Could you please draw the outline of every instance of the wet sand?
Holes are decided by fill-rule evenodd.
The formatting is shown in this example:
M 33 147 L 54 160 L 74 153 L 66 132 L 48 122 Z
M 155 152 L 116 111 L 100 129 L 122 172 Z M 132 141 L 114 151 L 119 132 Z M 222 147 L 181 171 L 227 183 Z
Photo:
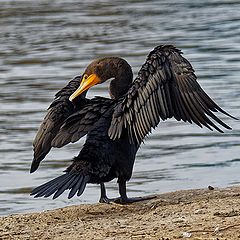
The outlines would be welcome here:
M 190 190 L 178 191 L 170 193 L 160 194 L 154 199 L 127 205 L 109 204 L 87 204 L 69 207 L 38 213 L 13 215 L 0 218 L 0 239 L 81 239 L 138 239 L 168 240 L 173 239 L 240 239 L 240 187 L 232 187 L 230 188 L 209 190 L 211 189 Z

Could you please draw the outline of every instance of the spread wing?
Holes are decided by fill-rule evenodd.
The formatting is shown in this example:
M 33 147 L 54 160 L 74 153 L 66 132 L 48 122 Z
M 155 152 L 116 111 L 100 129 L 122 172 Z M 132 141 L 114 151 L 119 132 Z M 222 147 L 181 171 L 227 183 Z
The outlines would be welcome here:
M 53 147 L 61 147 L 71 142 L 73 143 L 77 141 L 82 137 L 88 133 L 90 131 L 96 126 L 99 119 L 103 116 L 104 112 L 114 105 L 115 101 L 111 99 L 100 97 L 96 97 L 92 99 L 83 107 L 83 108 L 70 116 L 67 119 L 60 129 L 58 133 L 51 143 Z
M 87 100 L 84 95 L 80 96 L 74 104 L 69 100 L 69 96 L 80 86 L 81 77 L 77 77 L 72 80 L 61 90 L 55 95 L 55 99 L 50 106 L 46 115 L 44 119 L 39 128 L 33 143 L 34 151 L 34 159 L 33 159 L 30 172 L 34 172 L 38 167 L 40 163 L 45 157 L 51 149 L 51 143 L 54 138 L 57 134 L 61 126 L 68 117 L 75 112 L 80 108 L 86 104 Z
M 127 129 L 129 135 L 132 142 L 139 144 L 150 131 L 152 128 L 156 127 L 159 121 L 174 117 L 178 121 L 182 120 L 185 122 L 194 123 L 201 127 L 204 126 L 210 129 L 214 128 L 221 133 L 223 131 L 215 124 L 217 123 L 227 129 L 232 129 L 212 113 L 219 111 L 228 116 L 233 117 L 218 106 L 204 91 L 197 82 L 192 65 L 181 55 L 181 51 L 170 45 L 160 45 L 153 50 L 148 56 L 146 61 L 141 68 L 135 80 L 124 98 L 120 99 L 115 109 L 112 119 L 111 125 L 108 132 L 111 139 L 117 139 L 121 136 L 123 129 Z

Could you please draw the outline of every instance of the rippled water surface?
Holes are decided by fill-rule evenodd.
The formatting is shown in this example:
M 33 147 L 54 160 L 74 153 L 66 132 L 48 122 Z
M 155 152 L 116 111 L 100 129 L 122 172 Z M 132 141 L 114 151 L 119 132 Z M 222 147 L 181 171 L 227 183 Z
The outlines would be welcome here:
M 128 60 L 136 74 L 149 51 L 155 46 L 161 44 L 174 44 L 181 49 L 194 66 L 201 85 L 206 91 L 219 105 L 232 114 L 239 118 L 240 86 L 240 6 L 239 1 L 224 0 L 202 1 L 183 0 L 179 1 L 168 0 L 162 1 L 114 1 L 110 0 L 92 1 L 57 0 L 53 1 L 2 0 L 0 7 L 0 214 L 4 215 L 23 212 L 32 212 L 76 204 L 97 202 L 99 197 L 99 186 L 89 184 L 84 194 L 67 201 L 66 194 L 55 200 L 47 199 L 34 199 L 28 195 L 32 188 L 60 174 L 66 167 L 73 156 L 78 154 L 85 139 L 61 149 L 53 149 L 36 173 L 29 175 L 29 168 L 32 158 L 32 141 L 39 125 L 56 91 L 62 87 L 73 77 L 82 73 L 85 67 L 92 59 L 103 56 L 120 56 Z M 138 152 L 133 176 L 128 185 L 129 196 L 133 196 L 192 188 L 204 188 L 210 185 L 220 187 L 238 184 L 240 180 L 240 151 L 239 147 L 240 123 L 221 115 L 221 118 L 234 129 L 221 134 L 172 120 L 161 123 Z M 94 87 L 88 94 L 88 98 L 97 95 L 107 96 L 107 85 Z M 118 194 L 116 181 L 107 184 L 109 195 L 113 197 Z

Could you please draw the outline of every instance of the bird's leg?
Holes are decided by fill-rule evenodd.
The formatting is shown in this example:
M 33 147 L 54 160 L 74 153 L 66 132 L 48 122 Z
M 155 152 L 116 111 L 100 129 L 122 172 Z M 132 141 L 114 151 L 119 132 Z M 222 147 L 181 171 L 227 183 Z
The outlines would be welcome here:
M 126 188 L 126 181 L 120 181 L 118 183 L 119 185 L 119 189 L 120 197 L 115 199 L 114 201 L 115 203 L 124 204 L 136 202 L 140 201 L 149 200 L 154 198 L 157 196 L 153 196 L 139 197 L 129 198 L 127 197 Z
M 102 203 L 110 203 L 111 201 L 106 195 L 106 189 L 104 183 L 100 183 L 101 193 L 100 199 L 99 202 Z

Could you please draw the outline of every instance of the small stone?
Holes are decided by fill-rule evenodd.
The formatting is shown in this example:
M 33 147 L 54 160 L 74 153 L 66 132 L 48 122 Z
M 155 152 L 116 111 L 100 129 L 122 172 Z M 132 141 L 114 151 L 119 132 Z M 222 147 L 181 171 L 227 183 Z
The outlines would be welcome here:
M 204 214 L 205 210 L 204 212 L 204 209 L 198 209 L 194 211 L 194 214 Z
M 192 234 L 188 232 L 183 232 L 182 236 L 183 234 L 183 238 L 190 238 Z
M 208 188 L 210 190 L 214 190 L 214 187 L 213 187 L 209 185 Z

